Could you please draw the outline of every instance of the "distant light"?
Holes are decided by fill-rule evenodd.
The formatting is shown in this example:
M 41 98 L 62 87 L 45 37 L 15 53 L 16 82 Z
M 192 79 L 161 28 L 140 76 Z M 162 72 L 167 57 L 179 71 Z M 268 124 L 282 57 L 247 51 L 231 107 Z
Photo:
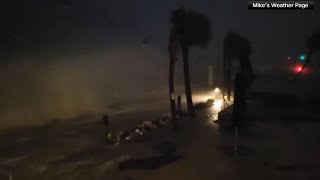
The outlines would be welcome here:
M 304 61 L 306 58 L 307 57 L 303 54 L 299 56 L 299 59 L 302 61 Z
M 214 92 L 215 91 L 216 92 L 220 92 L 220 89 L 219 88 L 215 88 Z
M 296 73 L 298 73 L 302 71 L 303 70 L 302 65 L 297 65 L 295 68 Z
M 290 60 L 291 58 L 292 57 L 288 56 L 287 59 Z
M 222 110 L 223 105 L 224 101 L 221 99 L 214 101 L 213 106 L 213 108 L 219 111 Z

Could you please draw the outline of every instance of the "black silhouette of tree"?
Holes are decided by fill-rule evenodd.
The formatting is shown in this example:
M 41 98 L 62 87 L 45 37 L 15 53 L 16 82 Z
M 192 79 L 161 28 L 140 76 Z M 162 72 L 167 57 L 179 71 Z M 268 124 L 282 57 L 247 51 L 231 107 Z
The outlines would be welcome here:
M 313 33 L 311 37 L 307 40 L 307 44 L 308 52 L 306 61 L 302 68 L 302 70 L 298 73 L 297 74 L 295 77 L 296 80 L 298 77 L 309 63 L 310 63 L 311 58 L 314 54 L 315 53 L 318 51 L 320 51 L 320 32 L 316 32 L 318 33 Z
M 229 32 L 224 40 L 223 64 L 223 68 L 225 75 L 225 83 L 227 90 L 227 94 L 230 101 L 231 83 L 231 71 L 230 71 L 232 64 L 232 60 L 238 60 L 240 65 L 240 71 L 236 75 L 235 79 L 234 94 L 233 119 L 234 122 L 237 127 L 241 124 L 242 125 L 244 124 L 246 108 L 246 102 L 247 88 L 249 88 L 253 82 L 255 78 L 250 61 L 251 49 L 251 44 L 249 40 L 233 32 Z
M 180 32 L 181 32 L 183 28 L 182 19 L 184 18 L 185 14 L 185 13 L 184 9 L 177 9 L 171 13 L 170 22 L 172 26 L 171 29 L 169 40 L 169 45 L 168 47 L 170 59 L 169 74 L 169 87 L 170 103 L 171 113 L 173 125 L 173 130 L 177 130 L 177 113 L 175 101 L 174 77 L 175 60 L 176 62 L 177 58 L 177 57 L 179 45 Z
M 192 95 L 190 79 L 189 64 L 189 47 L 195 46 L 206 47 L 210 40 L 211 31 L 211 27 L 209 18 L 204 15 L 194 11 L 187 11 L 182 7 L 172 12 L 170 22 L 172 26 L 169 43 L 170 64 L 169 73 L 169 85 L 170 97 L 171 111 L 175 125 L 176 114 L 176 110 L 174 98 L 174 63 L 177 59 L 177 53 L 180 46 L 182 52 L 184 75 L 185 88 L 188 110 L 189 114 L 194 117 L 194 111 L 192 99 Z
M 224 81 L 224 85 L 226 89 L 228 99 L 230 100 L 231 92 L 231 72 L 232 60 L 234 59 L 238 59 L 240 63 L 241 69 L 241 71 L 245 72 L 249 72 L 252 73 L 252 68 L 250 63 L 249 58 L 251 54 L 251 44 L 249 40 L 233 32 L 229 32 L 225 38 L 223 44 L 223 63 Z

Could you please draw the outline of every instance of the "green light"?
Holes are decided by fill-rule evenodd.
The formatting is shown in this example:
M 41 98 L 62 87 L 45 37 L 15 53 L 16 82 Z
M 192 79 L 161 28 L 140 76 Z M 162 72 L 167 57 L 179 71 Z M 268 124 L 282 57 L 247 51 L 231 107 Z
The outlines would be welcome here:
M 299 58 L 302 62 L 303 61 L 306 59 L 306 56 L 304 55 L 300 55 Z

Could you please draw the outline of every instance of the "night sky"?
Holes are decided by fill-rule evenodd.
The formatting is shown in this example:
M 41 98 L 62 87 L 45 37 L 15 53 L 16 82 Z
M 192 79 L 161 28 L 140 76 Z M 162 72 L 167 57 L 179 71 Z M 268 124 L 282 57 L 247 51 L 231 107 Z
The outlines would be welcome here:
M 286 78 L 290 70 L 287 56 L 295 56 L 306 51 L 305 46 L 306 39 L 315 31 L 320 31 L 320 19 L 319 2 L 315 0 L 315 10 L 247 10 L 247 1 L 241 0 L 187 0 L 183 1 L 165 0 L 69 0 L 66 5 L 63 0 L 9 0 L 1 2 L 0 55 L 1 67 L 0 78 L 2 86 L 1 91 L 0 116 L 4 119 L 16 119 L 22 117 L 29 119 L 47 119 L 61 114 L 70 116 L 83 111 L 101 111 L 105 106 L 106 101 L 116 101 L 118 96 L 129 98 L 134 94 L 139 95 L 157 88 L 165 88 L 167 84 L 167 71 L 169 62 L 167 48 L 169 32 L 169 15 L 172 10 L 183 5 L 188 9 L 192 9 L 210 16 L 212 27 L 212 40 L 207 49 L 192 48 L 190 56 L 192 83 L 207 82 L 207 64 L 213 64 L 216 70 L 221 66 L 222 48 L 222 41 L 228 31 L 233 31 L 247 37 L 252 43 L 253 50 L 252 63 L 257 74 L 265 76 L 278 76 Z M 182 80 L 181 69 L 177 69 L 177 79 Z M 128 89 L 132 92 L 128 96 Z

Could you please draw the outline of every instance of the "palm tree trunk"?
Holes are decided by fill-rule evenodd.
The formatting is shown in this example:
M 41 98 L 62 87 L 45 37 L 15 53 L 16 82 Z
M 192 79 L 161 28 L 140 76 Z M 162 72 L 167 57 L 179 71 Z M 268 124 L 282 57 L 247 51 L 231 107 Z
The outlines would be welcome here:
M 184 75 L 185 89 L 187 104 L 189 114 L 192 118 L 195 115 L 194 110 L 192 98 L 191 86 L 190 79 L 189 67 L 188 58 L 189 50 L 187 45 L 185 44 L 187 43 L 182 42 L 182 49 L 183 63 Z
M 231 98 L 231 76 L 230 67 L 231 63 L 230 65 L 230 60 L 227 54 L 226 49 L 228 47 L 224 47 L 224 52 L 223 63 L 224 83 L 223 81 L 224 89 L 225 93 L 226 92 L 227 98 L 230 102 Z
M 177 115 L 175 99 L 174 84 L 174 75 L 175 61 L 173 57 L 171 51 L 170 53 L 170 59 L 169 76 L 169 94 L 170 102 L 171 112 L 173 127 L 173 131 L 176 131 L 178 127 L 177 119 Z
M 231 79 L 231 74 L 230 69 L 227 69 L 225 73 L 225 85 L 227 93 L 227 98 L 230 102 L 231 98 L 231 82 L 232 84 Z

